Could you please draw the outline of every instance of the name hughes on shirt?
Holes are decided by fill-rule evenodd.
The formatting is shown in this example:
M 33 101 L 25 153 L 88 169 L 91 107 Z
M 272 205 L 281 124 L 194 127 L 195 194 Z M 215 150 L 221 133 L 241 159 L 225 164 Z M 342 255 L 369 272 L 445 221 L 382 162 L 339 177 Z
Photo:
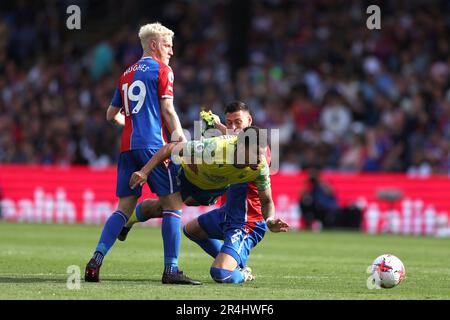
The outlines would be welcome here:
M 129 73 L 133 71 L 133 72 L 138 70 L 144 72 L 148 71 L 149 67 L 148 65 L 144 64 L 135 64 L 127 69 L 123 74 L 124 76 Z

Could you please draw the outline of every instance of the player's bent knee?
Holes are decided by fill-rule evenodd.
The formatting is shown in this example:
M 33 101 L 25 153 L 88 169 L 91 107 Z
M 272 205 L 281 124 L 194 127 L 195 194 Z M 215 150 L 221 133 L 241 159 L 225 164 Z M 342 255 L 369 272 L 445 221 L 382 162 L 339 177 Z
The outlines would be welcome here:
M 228 253 L 220 252 L 219 254 L 214 261 L 212 265 L 212 267 L 223 269 L 233 270 L 234 269 L 238 266 L 238 262 L 236 258 Z
M 237 269 L 236 269 L 232 271 L 220 268 L 211 267 L 210 269 L 210 273 L 213 280 L 219 283 L 240 283 L 244 282 L 244 277 L 241 271 Z
M 233 272 L 225 269 L 218 268 L 212 267 L 210 269 L 210 274 L 213 280 L 219 283 L 229 283 L 232 273 Z
M 140 211 L 143 216 L 148 219 L 157 218 L 162 218 L 162 212 L 163 210 L 160 201 L 156 199 L 145 199 L 145 200 L 141 202 L 141 204 Z

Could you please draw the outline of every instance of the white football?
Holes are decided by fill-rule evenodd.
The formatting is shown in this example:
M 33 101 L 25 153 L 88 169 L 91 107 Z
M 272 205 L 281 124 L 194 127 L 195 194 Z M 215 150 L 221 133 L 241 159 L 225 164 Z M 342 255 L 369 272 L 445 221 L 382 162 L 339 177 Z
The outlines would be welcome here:
M 401 260 L 395 256 L 390 254 L 383 254 L 375 259 L 372 265 L 372 275 L 375 282 L 377 284 L 382 288 L 392 288 L 400 284 L 403 280 L 405 276 L 405 268 Z

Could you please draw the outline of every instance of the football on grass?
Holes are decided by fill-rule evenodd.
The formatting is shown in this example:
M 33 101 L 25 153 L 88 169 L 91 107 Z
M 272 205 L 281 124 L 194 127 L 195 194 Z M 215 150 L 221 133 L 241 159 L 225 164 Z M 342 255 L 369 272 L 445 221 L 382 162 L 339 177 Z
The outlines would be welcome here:
M 405 276 L 405 268 L 401 260 L 395 256 L 390 254 L 383 254 L 375 259 L 372 265 L 372 275 L 375 282 L 378 285 L 382 288 L 392 288 L 400 284 L 403 280 Z

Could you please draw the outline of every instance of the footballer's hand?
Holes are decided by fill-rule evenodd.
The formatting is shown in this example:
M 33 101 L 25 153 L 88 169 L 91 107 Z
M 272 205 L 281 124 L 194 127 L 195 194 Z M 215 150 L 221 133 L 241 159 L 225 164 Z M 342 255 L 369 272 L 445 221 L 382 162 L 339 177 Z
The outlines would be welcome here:
M 212 118 L 213 116 L 213 121 L 214 127 L 222 132 L 222 134 L 226 134 L 227 127 L 223 124 L 222 124 L 219 116 L 211 112 Z
M 143 172 L 141 171 L 137 171 L 132 174 L 132 175 L 129 182 L 129 185 L 131 189 L 135 189 L 138 186 L 142 186 L 146 183 L 147 179 L 147 175 Z
M 289 225 L 285 222 L 282 220 L 278 218 L 273 218 L 275 219 L 268 219 L 267 221 L 267 225 L 270 231 L 273 232 L 287 232 L 289 229 Z
M 220 125 L 221 123 L 220 117 L 217 115 L 211 112 L 211 114 L 213 119 L 214 125 Z

